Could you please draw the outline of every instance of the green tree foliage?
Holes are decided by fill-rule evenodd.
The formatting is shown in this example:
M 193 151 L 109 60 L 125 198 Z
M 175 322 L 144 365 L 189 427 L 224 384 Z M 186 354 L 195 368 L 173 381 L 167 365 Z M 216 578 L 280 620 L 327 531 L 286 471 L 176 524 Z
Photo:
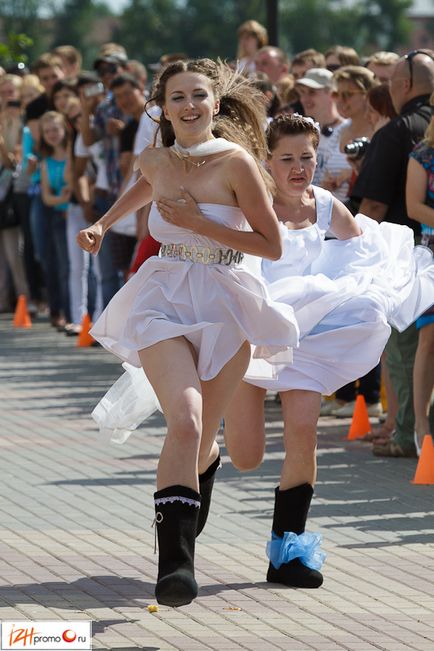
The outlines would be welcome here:
M 131 0 L 121 16 L 121 25 L 118 36 L 119 40 L 125 44 L 130 55 L 148 62 L 158 60 L 161 53 L 182 51 L 191 56 L 219 56 L 233 58 L 236 52 L 236 32 L 239 25 L 247 19 L 254 18 L 264 24 L 266 19 L 266 0 L 221 0 L 214 2 L 207 0 Z M 291 54 L 310 47 L 323 50 L 337 43 L 350 46 L 365 53 L 380 49 L 393 49 L 406 44 L 408 39 L 409 23 L 405 16 L 406 9 L 412 4 L 412 0 L 279 0 L 279 35 L 281 47 Z
M 265 2 L 251 1 L 238 2 L 233 0 L 221 0 L 217 2 L 209 2 L 209 0 L 190 0 L 186 3 L 185 10 L 180 13 L 180 27 L 182 34 L 189 34 L 189 48 L 192 56 L 201 56 L 220 57 L 232 59 L 236 56 L 237 40 L 237 29 L 241 23 L 253 17 L 264 25 L 265 21 Z
M 353 47 L 360 52 L 370 52 L 376 50 L 392 50 L 405 44 L 408 40 L 410 24 L 405 15 L 406 10 L 411 6 L 412 0 L 281 0 L 280 5 L 280 30 L 282 47 L 294 53 L 312 46 L 321 51 L 334 44 L 339 44 Z
M 158 60 L 162 53 L 168 51 L 175 52 L 185 48 L 185 42 L 184 35 L 180 33 L 179 25 L 180 19 L 180 9 L 175 0 L 132 0 L 121 15 L 121 25 L 116 40 L 125 46 L 130 57 L 149 62 Z
M 96 2 L 92 0 L 65 0 L 54 15 L 54 39 L 52 47 L 65 44 L 72 45 L 80 50 L 83 56 L 85 65 L 90 65 L 95 56 L 98 46 L 95 42 L 95 28 L 96 20 L 102 17 L 111 15 L 110 10 L 104 2 Z
M 40 13 L 48 6 L 48 0 L 0 0 L 0 20 L 3 33 L 9 41 L 19 38 L 20 35 L 25 35 L 32 41 L 32 45 L 27 44 L 26 48 L 30 61 L 40 54 L 46 45 L 48 36 L 46 29 L 42 28 L 39 19 Z
M 27 52 L 33 45 L 33 41 L 25 34 L 15 34 L 11 32 L 8 34 L 7 41 L 0 43 L 0 64 L 5 67 L 11 64 L 21 62 L 26 64 L 29 60 Z
M 405 17 L 405 13 L 413 4 L 412 0 L 364 0 L 358 25 L 360 32 L 360 36 L 363 40 L 365 46 L 371 47 L 380 46 L 375 49 L 394 50 L 395 46 L 408 42 L 410 27 L 409 20 Z
M 236 0 L 220 0 L 214 3 L 207 0 L 132 0 L 121 16 L 121 26 L 117 39 L 126 46 L 129 56 L 147 61 L 157 61 L 162 53 L 183 52 L 193 57 L 204 56 L 233 58 L 236 53 L 236 30 L 242 22 L 253 17 L 263 23 L 265 19 L 265 3 L 261 0 L 244 0 L 240 3 Z
M 119 17 L 119 25 L 110 38 L 123 44 L 131 58 L 136 58 L 146 63 L 157 61 L 163 53 L 184 52 L 191 57 L 208 56 L 232 59 L 236 56 L 238 26 L 244 21 L 253 18 L 265 25 L 267 0 L 131 0 Z M 335 44 L 351 46 L 363 54 L 380 49 L 393 50 L 408 43 L 409 24 L 404 14 L 413 0 L 279 0 L 279 35 L 281 47 L 291 54 L 310 47 L 323 50 Z M 99 17 L 111 15 L 104 0 L 0 0 L 0 21 L 2 34 L 25 34 L 35 43 L 29 50 L 30 61 L 43 51 L 60 44 L 72 44 L 82 51 L 86 65 L 90 65 L 99 45 L 96 22 Z

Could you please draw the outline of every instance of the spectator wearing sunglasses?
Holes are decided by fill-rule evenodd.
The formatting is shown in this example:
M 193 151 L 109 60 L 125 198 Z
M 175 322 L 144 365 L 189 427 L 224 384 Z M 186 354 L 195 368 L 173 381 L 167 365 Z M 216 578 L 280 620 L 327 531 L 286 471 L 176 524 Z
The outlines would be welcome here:
M 326 68 L 332 72 L 334 72 L 343 66 L 352 65 L 360 65 L 360 58 L 356 51 L 351 47 L 335 45 L 324 53 Z
M 343 167 L 350 169 L 345 155 L 340 152 L 339 145 L 342 130 L 348 122 L 339 114 L 334 93 L 335 87 L 333 79 L 333 73 L 325 68 L 312 68 L 306 72 L 304 77 L 296 81 L 295 87 L 300 98 L 304 114 L 318 122 L 321 130 L 320 140 L 317 152 L 317 165 L 314 177 L 314 184 L 323 187 L 324 179 L 338 166 L 339 170 Z M 339 200 L 346 199 L 347 190 L 335 184 L 326 186 Z M 336 162 L 331 166 L 332 159 Z
M 362 167 L 353 191 L 355 196 L 361 199 L 360 212 L 378 220 L 407 225 L 414 230 L 416 236 L 420 236 L 420 223 L 408 217 L 405 194 L 408 158 L 415 145 L 421 141 L 431 119 L 430 96 L 434 89 L 434 50 L 415 50 L 400 58 L 394 69 L 391 79 L 390 89 L 393 105 L 399 115 L 375 133 L 364 159 Z M 396 418 L 396 430 L 393 438 L 373 448 L 374 455 L 392 457 L 409 457 L 417 455 L 413 438 L 414 422 L 412 373 L 418 338 L 415 324 L 401 333 L 394 329 L 386 348 L 388 369 L 393 387 L 399 402 L 398 412 Z
M 374 86 L 378 85 L 373 73 L 365 68 L 360 66 L 345 66 L 334 72 L 334 81 L 337 87 L 335 94 L 338 110 L 341 115 L 350 120 L 342 133 L 341 140 L 341 151 L 343 151 L 346 144 L 352 142 L 355 138 L 366 137 L 370 139 L 373 134 L 373 129 L 367 116 L 368 102 L 368 93 Z

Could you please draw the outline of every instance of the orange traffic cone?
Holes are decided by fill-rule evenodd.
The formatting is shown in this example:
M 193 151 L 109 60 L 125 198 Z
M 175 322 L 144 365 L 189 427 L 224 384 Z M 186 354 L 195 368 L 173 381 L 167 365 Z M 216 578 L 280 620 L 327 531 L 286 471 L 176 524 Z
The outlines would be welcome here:
M 432 437 L 429 434 L 424 436 L 422 447 L 414 478 L 411 483 L 418 484 L 425 484 L 434 485 L 434 446 Z
M 347 436 L 347 440 L 353 440 L 364 437 L 367 433 L 371 432 L 371 426 L 364 396 L 359 394 L 357 397 L 350 428 Z
M 77 347 L 88 347 L 92 345 L 94 341 L 93 337 L 91 336 L 89 332 L 92 325 L 91 320 L 89 314 L 85 314 L 83 318 L 82 323 L 82 328 L 80 333 L 77 339 Z
M 14 327 L 23 328 L 31 328 L 32 324 L 30 316 L 28 312 L 26 296 L 24 295 L 19 295 L 14 316 L 13 323 Z

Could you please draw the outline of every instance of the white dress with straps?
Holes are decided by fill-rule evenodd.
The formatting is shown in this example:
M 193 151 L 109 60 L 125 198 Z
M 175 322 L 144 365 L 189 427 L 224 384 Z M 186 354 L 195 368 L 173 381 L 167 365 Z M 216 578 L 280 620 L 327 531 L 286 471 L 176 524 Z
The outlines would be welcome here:
M 407 227 L 384 222 L 380 224 L 360 213 L 355 218 L 362 231 L 362 235 L 345 240 L 323 240 L 331 222 L 333 198 L 330 192 L 314 186 L 317 222 L 306 228 L 291 231 L 281 223 L 284 251 L 280 261 L 262 261 L 262 274 L 272 298 L 292 306 L 300 329 L 300 346 L 294 352 L 293 363 L 280 368 L 278 372 L 263 361 L 252 359 L 245 378 L 247 382 L 263 388 L 279 391 L 298 389 L 315 391 L 328 395 L 349 382 L 362 377 L 377 364 L 390 334 L 390 325 L 402 331 L 434 302 L 434 267 L 431 252 L 426 247 L 414 246 L 413 232 Z

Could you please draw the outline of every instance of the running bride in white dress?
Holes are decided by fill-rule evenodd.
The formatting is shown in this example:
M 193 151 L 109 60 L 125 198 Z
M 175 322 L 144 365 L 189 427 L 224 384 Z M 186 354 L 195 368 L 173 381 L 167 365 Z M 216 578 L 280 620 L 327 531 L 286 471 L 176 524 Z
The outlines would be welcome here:
M 390 324 L 403 331 L 432 303 L 434 296 L 434 267 L 430 249 L 414 246 L 413 232 L 408 227 L 385 223 L 380 224 L 362 215 L 352 216 L 345 206 L 325 190 L 311 185 L 315 167 L 319 133 L 312 119 L 299 116 L 282 116 L 273 121 L 268 128 L 268 167 L 276 186 L 274 204 L 283 240 L 284 255 L 277 261 L 262 260 L 262 274 L 272 297 L 293 307 L 300 330 L 300 346 L 294 352 L 293 363 L 275 370 L 266 360 L 252 359 L 243 382 L 239 386 L 225 415 L 225 442 L 233 463 L 241 470 L 250 470 L 261 464 L 265 446 L 264 401 L 267 388 L 280 392 L 283 416 L 285 457 L 282 467 L 279 485 L 276 489 L 271 541 L 266 548 L 270 563 L 266 580 L 295 587 L 316 588 L 324 582 L 320 570 L 324 555 L 319 549 L 319 535 L 304 531 L 316 477 L 316 432 L 322 394 L 329 394 L 351 381 L 363 376 L 377 364 L 390 333 Z M 187 226 L 198 209 L 189 198 L 185 207 L 169 202 L 178 220 Z M 338 239 L 324 240 L 328 230 Z
M 263 282 L 243 263 L 243 253 L 277 260 L 282 254 L 282 245 L 277 218 L 273 210 L 260 161 L 267 149 L 262 127 L 265 120 L 262 98 L 249 82 L 223 65 L 205 60 L 172 63 L 159 74 L 153 99 L 162 110 L 160 125 L 163 147 L 145 150 L 138 159 L 141 175 L 135 185 L 96 223 L 78 234 L 78 242 L 85 250 L 97 253 L 106 230 L 123 216 L 154 200 L 148 221 L 151 235 L 162 244 L 159 257 L 150 258 L 115 296 L 91 330 L 95 339 L 127 363 L 128 370 L 112 394 L 103 400 L 97 413 L 103 427 L 114 429 L 120 438 L 146 416 L 142 403 L 146 402 L 145 375 L 151 386 L 149 412 L 157 406 L 152 398 L 154 391 L 167 421 L 167 433 L 158 464 L 155 517 L 159 546 L 159 561 L 156 596 L 159 603 L 176 607 L 193 601 L 198 590 L 194 575 L 194 544 L 207 516 L 214 473 L 220 462 L 215 436 L 225 410 L 250 361 L 252 345 L 254 358 L 266 359 L 272 365 L 291 362 L 292 347 L 298 345 L 298 331 L 291 306 L 272 302 Z M 160 213 L 165 201 L 186 202 L 185 196 L 194 196 L 201 210 L 187 229 L 172 223 L 168 207 L 164 221 Z M 114 410 L 117 424 L 109 421 Z M 134 403 L 139 404 L 139 413 L 134 413 Z

